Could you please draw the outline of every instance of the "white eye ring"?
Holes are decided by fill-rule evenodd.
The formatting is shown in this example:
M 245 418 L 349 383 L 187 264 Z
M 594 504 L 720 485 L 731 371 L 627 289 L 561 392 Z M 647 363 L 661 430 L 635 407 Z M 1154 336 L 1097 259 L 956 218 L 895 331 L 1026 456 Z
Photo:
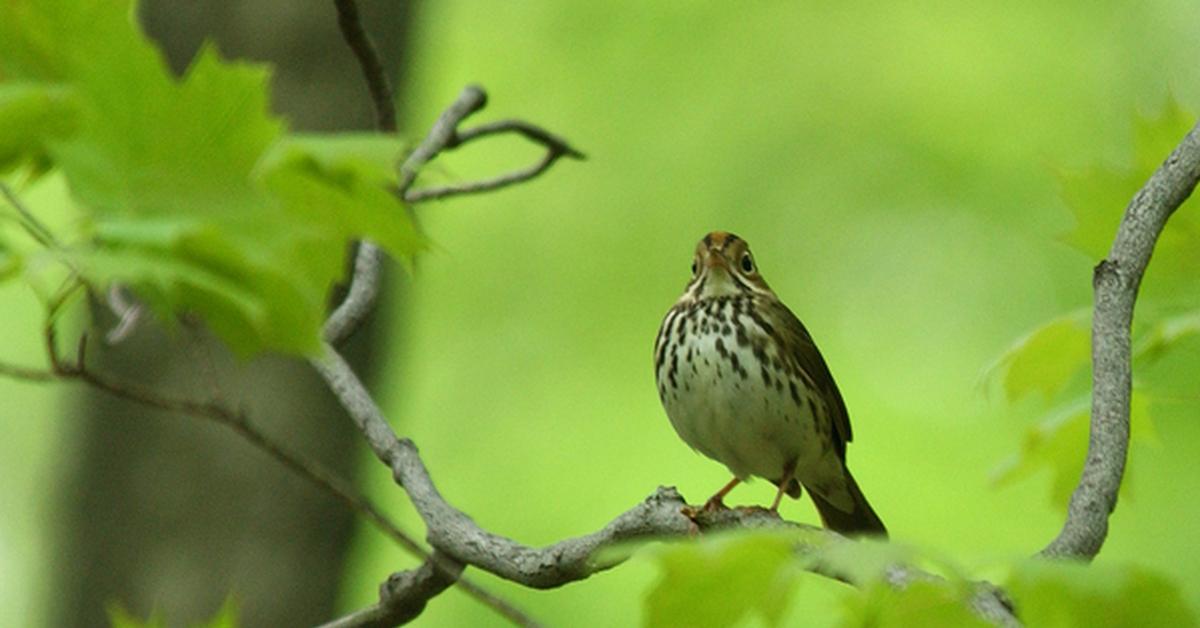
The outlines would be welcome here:
M 699 268 L 698 261 L 694 258 L 691 267 L 691 272 L 694 277 L 697 273 Z
M 748 252 L 744 253 L 741 259 L 741 269 L 746 273 L 750 273 L 754 272 L 754 264 L 751 257 Z

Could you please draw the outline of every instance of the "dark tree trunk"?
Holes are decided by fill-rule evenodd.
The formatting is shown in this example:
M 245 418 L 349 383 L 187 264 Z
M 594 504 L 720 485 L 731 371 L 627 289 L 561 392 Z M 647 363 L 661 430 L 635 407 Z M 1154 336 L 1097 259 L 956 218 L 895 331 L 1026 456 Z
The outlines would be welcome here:
M 230 594 L 237 598 L 244 626 L 306 626 L 332 617 L 344 560 L 355 521 L 354 514 L 225 428 L 189 417 L 165 415 L 90 390 L 77 395 L 79 420 L 71 426 L 78 438 L 65 471 L 63 499 L 56 520 L 58 559 L 51 612 L 53 626 L 106 625 L 105 607 L 116 602 L 140 618 L 159 611 L 170 625 L 186 625 L 211 617 Z M 182 72 L 204 39 L 214 40 L 224 56 L 268 61 L 275 65 L 274 108 L 288 117 L 292 129 L 369 129 L 374 115 L 352 56 L 339 37 L 333 3 L 284 0 L 156 0 L 142 3 L 141 21 L 162 46 L 174 71 Z M 92 342 L 91 364 L 140 384 L 194 399 L 220 398 L 243 409 L 265 430 L 342 477 L 354 478 L 363 449 L 349 421 L 305 361 L 271 357 L 240 364 L 207 334 L 185 329 L 169 337 L 151 320 L 118 347 Z M 362 11 L 394 78 L 407 24 L 407 2 L 363 2 Z M 369 382 L 385 342 L 382 325 L 367 324 L 350 342 L 346 354 Z M 100 305 L 93 308 L 100 331 L 114 322 Z

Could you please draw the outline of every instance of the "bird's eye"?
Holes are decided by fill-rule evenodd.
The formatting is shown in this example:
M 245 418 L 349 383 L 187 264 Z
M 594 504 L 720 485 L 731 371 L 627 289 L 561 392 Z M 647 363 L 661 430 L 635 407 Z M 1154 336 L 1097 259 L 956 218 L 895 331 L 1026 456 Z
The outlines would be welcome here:
M 698 261 L 694 258 L 691 267 L 691 271 L 693 275 L 696 275 L 698 270 Z
M 741 269 L 746 273 L 752 273 L 754 270 L 754 265 L 751 257 L 749 253 L 744 253 L 740 261 L 741 265 Z

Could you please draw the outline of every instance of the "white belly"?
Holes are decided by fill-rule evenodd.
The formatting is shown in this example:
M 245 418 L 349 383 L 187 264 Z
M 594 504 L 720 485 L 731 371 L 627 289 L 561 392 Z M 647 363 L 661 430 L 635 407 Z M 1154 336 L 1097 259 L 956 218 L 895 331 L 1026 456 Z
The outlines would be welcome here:
M 726 465 L 735 476 L 742 479 L 757 476 L 780 481 L 787 464 L 795 462 L 800 480 L 829 452 L 822 447 L 813 414 L 822 402 L 799 382 L 789 381 L 786 375 L 772 369 L 763 370 L 752 346 L 761 343 L 762 336 L 749 318 L 735 313 L 727 303 L 721 311 L 731 324 L 710 327 L 708 334 L 690 327 L 681 334 L 682 342 L 671 343 L 658 371 L 659 393 L 672 425 L 686 443 L 703 454 Z M 768 348 L 765 354 L 768 360 L 775 357 Z

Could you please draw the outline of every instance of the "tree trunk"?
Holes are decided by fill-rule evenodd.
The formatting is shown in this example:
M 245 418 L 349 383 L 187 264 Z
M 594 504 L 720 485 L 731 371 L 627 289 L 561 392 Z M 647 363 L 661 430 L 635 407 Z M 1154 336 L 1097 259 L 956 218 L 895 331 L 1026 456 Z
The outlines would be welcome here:
M 52 626 L 106 625 L 105 608 L 114 603 L 142 618 L 158 611 L 170 625 L 186 625 L 211 617 L 229 595 L 236 597 L 245 626 L 306 626 L 332 617 L 348 543 L 356 520 L 351 512 L 222 426 L 190 417 L 167 415 L 90 390 L 78 393 L 79 420 L 73 427 L 77 440 L 64 468 L 63 495 L 56 519 L 57 581 L 51 588 Z M 322 130 L 371 127 L 372 109 L 353 57 L 339 37 L 333 2 L 294 2 L 286 0 L 159 0 L 142 3 L 141 18 L 148 32 L 159 41 L 173 70 L 182 72 L 204 39 L 214 39 L 225 57 L 264 60 L 276 65 L 273 108 L 289 117 L 291 129 Z M 208 334 L 183 328 L 168 336 L 149 316 L 130 339 L 110 348 L 98 340 L 115 322 L 104 306 L 97 304 L 90 361 L 93 367 L 180 397 L 206 400 L 218 395 L 231 406 L 243 408 L 261 428 L 342 477 L 354 478 L 364 449 L 344 413 L 305 361 L 271 356 L 240 364 Z M 366 22 L 395 79 L 408 13 L 406 2 L 363 2 Z M 384 325 L 367 324 L 350 341 L 346 354 L 369 382 L 379 361 Z

